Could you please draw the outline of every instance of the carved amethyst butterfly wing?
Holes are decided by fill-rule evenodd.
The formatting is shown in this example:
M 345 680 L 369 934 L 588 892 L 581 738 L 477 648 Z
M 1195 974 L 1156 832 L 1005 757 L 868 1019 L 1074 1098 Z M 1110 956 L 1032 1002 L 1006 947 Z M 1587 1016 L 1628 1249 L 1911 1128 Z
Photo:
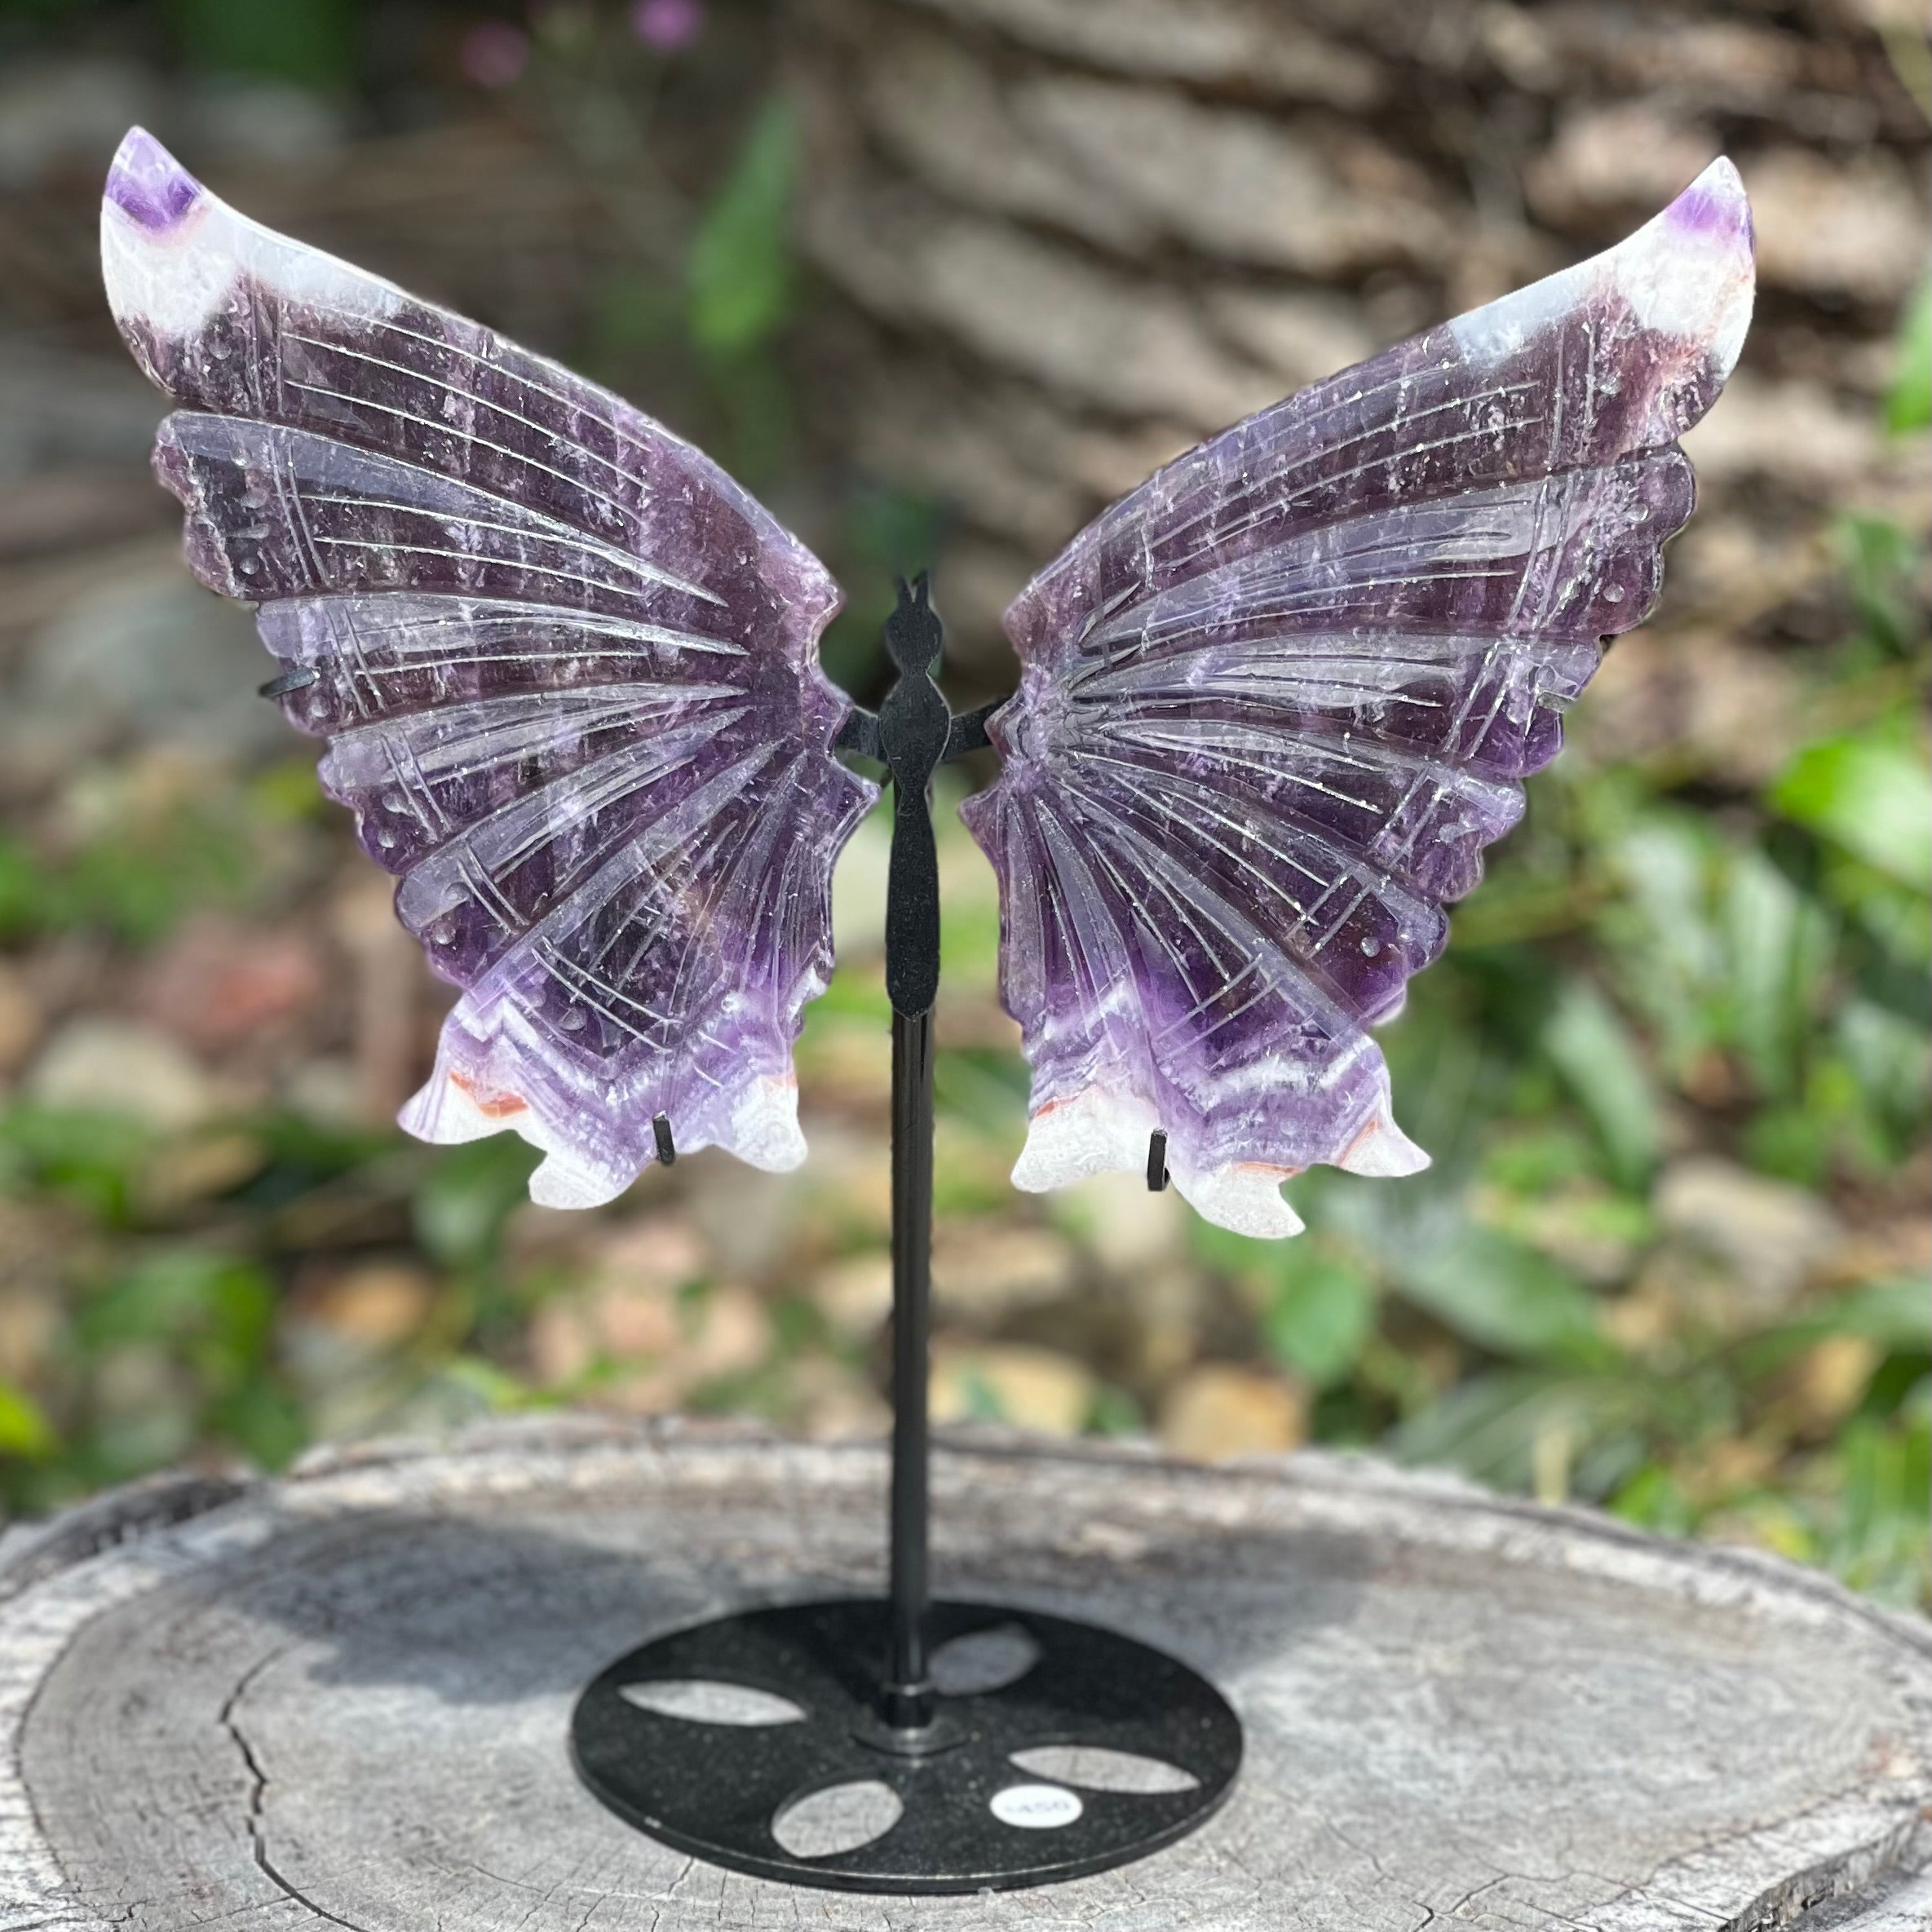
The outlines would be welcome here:
M 1015 1183 L 1042 1190 L 1104 1169 L 1140 1171 L 1157 1128 L 1178 1188 L 1209 1219 L 1248 1235 L 1297 1232 L 1280 1183 L 1315 1161 L 1380 1175 L 1414 1172 L 1427 1159 L 1393 1124 L 1386 1065 L 1366 1029 L 1399 1010 L 1407 981 L 1446 944 L 1444 906 L 1476 885 L 1483 849 L 1521 816 L 1521 780 L 1556 755 L 1562 713 L 1596 669 L 1603 640 L 1642 621 L 1660 589 L 1662 545 L 1691 512 L 1693 475 L 1676 440 L 1709 409 L 1738 357 L 1754 285 L 1749 210 L 1735 169 L 1722 161 L 1620 247 L 1432 330 L 1267 409 L 1178 459 L 1097 519 L 1014 602 L 1005 621 L 1023 665 L 1021 688 L 988 725 L 1003 771 L 964 812 L 1001 880 L 1003 994 L 1032 1064 L 1031 1121 Z
M 412 1133 L 447 1143 L 511 1128 L 547 1152 L 531 1193 L 550 1205 L 590 1205 L 615 1196 L 653 1158 L 652 1116 L 668 1114 L 680 1151 L 715 1143 L 770 1169 L 802 1158 L 790 1054 L 803 1008 L 830 973 L 829 884 L 836 855 L 877 794 L 831 755 L 848 703 L 819 670 L 816 639 L 840 599 L 820 563 L 705 456 L 611 394 L 461 318 L 236 214 L 137 129 L 116 156 L 102 209 L 103 270 L 116 320 L 142 368 L 181 408 L 161 426 L 155 468 L 186 508 L 188 563 L 210 589 L 255 603 L 290 721 L 329 740 L 323 783 L 356 813 L 362 844 L 399 879 L 397 913 L 462 996 L 444 1025 L 435 1073 L 401 1116 Z

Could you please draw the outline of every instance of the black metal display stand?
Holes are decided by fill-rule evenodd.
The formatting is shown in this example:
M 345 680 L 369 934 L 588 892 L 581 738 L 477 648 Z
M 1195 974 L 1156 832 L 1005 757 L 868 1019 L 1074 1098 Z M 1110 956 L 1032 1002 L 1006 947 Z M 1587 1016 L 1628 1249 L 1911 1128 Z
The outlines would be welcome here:
M 932 1015 L 939 967 L 939 891 L 929 786 L 938 766 L 986 745 L 984 709 L 954 717 L 933 679 L 943 637 L 923 576 L 900 590 L 884 638 L 898 676 L 877 715 L 855 710 L 838 744 L 886 766 L 895 804 L 886 908 L 886 984 L 892 1006 L 893 1423 L 888 1597 L 755 1609 L 656 1639 L 615 1661 L 583 1691 L 572 1720 L 573 1757 L 590 1790 L 625 1819 L 674 1847 L 723 1866 L 794 1884 L 886 1893 L 937 1894 L 1019 1887 L 1085 1876 L 1147 1855 L 1203 1823 L 1226 1798 L 1241 1760 L 1241 1729 L 1229 1704 L 1206 1679 L 1165 1653 L 1099 1627 L 1022 1609 L 930 1598 L 928 1371 L 934 1121 Z M 815 1856 L 787 1850 L 773 1828 L 804 1797 L 856 1783 L 884 1784 L 899 1803 L 897 1819 L 864 1844 Z M 1014 1754 L 1054 1745 L 1126 1753 L 1169 1767 L 1168 1789 L 1105 1789 L 1019 1769 Z M 1028 1660 L 1008 1682 L 948 1694 L 935 1683 L 934 1648 L 996 1630 L 1022 1645 Z M 710 1722 L 639 1703 L 640 1690 L 696 1682 L 767 1693 L 780 1722 Z M 1165 1183 L 1160 1147 L 1150 1152 L 1149 1186 Z M 659 1146 L 670 1152 L 670 1126 L 660 1120 Z

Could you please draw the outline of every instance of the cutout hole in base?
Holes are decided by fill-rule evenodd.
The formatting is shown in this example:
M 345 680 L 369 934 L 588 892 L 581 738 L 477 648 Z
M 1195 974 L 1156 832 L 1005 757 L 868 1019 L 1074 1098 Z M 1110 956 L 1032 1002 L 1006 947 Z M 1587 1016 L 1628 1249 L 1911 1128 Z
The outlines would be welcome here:
M 621 1686 L 619 1693 L 630 1704 L 656 1714 L 701 1723 L 740 1726 L 767 1726 L 801 1722 L 807 1716 L 803 1709 L 789 1698 L 768 1691 L 714 1679 L 664 1679 Z
M 1135 1795 L 1152 1795 L 1182 1792 L 1196 1788 L 1200 1780 L 1183 1768 L 1153 1757 L 1103 1747 L 1074 1745 L 1049 1745 L 1028 1748 L 1010 1754 L 1010 1762 L 1034 1775 L 1094 1791 Z
M 873 1779 L 840 1784 L 816 1791 L 782 1807 L 771 1823 L 771 1833 L 783 1849 L 794 1857 L 818 1859 L 851 1851 L 882 1836 L 897 1823 L 904 1810 L 900 1799 L 884 1783 Z
M 980 1695 L 1002 1689 L 1024 1676 L 1039 1659 L 1041 1647 L 1030 1633 L 1017 1623 L 1006 1622 L 957 1637 L 939 1645 L 932 1652 L 929 1671 L 935 1688 L 942 1695 Z

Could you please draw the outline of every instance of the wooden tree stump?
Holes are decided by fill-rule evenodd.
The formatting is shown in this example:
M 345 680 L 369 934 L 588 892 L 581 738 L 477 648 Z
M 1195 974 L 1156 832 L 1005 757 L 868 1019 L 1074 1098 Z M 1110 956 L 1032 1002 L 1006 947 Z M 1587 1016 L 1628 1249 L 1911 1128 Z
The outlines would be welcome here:
M 1371 1464 L 1311 1457 L 1207 1470 L 1123 1450 L 956 1441 L 937 1461 L 938 1566 L 942 1588 L 1107 1621 L 1202 1666 L 1231 1695 L 1249 1730 L 1247 1763 L 1229 1806 L 1196 1837 L 1138 1865 L 1050 1890 L 923 1901 L 787 1890 L 685 1859 L 626 1828 L 579 1788 L 564 1754 L 575 1692 L 601 1665 L 648 1635 L 734 1606 L 880 1585 L 884 1461 L 876 1447 L 787 1444 L 740 1431 L 553 1421 L 476 1432 L 446 1448 L 390 1445 L 324 1456 L 282 1482 L 164 1481 L 97 1501 L 0 1552 L 0 1930 L 340 1926 L 363 1932 L 678 1932 L 681 1928 L 901 1927 L 1415 1932 L 1429 1925 L 1700 1932 L 1789 1926 L 1895 1932 L 1932 1924 L 1932 1644 L 1926 1631 L 1789 1565 L 1726 1550 L 1660 1542 L 1584 1513 L 1546 1510 Z

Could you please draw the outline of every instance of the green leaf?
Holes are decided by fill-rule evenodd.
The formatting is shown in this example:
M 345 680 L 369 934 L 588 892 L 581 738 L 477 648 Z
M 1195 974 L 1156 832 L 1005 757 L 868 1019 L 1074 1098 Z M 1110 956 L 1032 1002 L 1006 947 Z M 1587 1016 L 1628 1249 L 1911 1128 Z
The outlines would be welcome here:
M 0 1382 L 0 1456 L 38 1460 L 51 1454 L 59 1446 L 56 1435 L 40 1408 L 26 1393 L 6 1382 Z
M 1627 1480 L 1642 1459 L 1637 1424 L 1642 1399 L 1621 1376 L 1580 1376 L 1543 1369 L 1516 1368 L 1478 1376 L 1457 1386 L 1397 1428 L 1386 1445 L 1398 1460 L 1413 1464 L 1447 1465 L 1493 1486 L 1524 1490 L 1554 1463 L 1580 1474 L 1584 1460 L 1603 1465 L 1609 1480 L 1585 1492 L 1604 1493 Z
M 1800 894 L 1782 872 L 1757 851 L 1739 853 L 1726 884 L 1725 915 L 1730 962 L 1732 1033 L 1766 1094 L 1789 1099 L 1797 1089 L 1800 1054 L 1831 957 L 1832 924 L 1818 904 Z
M 1906 434 L 1932 427 L 1932 277 L 1921 283 L 1900 321 L 1896 369 L 1885 400 L 1885 425 L 1894 434 Z
M 1923 1280 L 1901 1276 L 1877 1279 L 1857 1284 L 1827 1299 L 1810 1304 L 1795 1317 L 1755 1338 L 1744 1353 L 1754 1373 L 1761 1373 L 1817 1342 L 1844 1334 L 1863 1337 L 1886 1351 L 1923 1353 L 1932 1342 L 1932 1330 L 1928 1325 L 1926 1285 Z
M 1397 1269 L 1397 1283 L 1404 1297 L 1471 1342 L 1501 1355 L 1528 1358 L 1596 1359 L 1604 1351 L 1590 1295 L 1554 1263 L 1532 1248 L 1496 1230 L 1465 1221 L 1438 1239 L 1417 1242 Z
M 169 9 L 181 47 L 193 63 L 221 71 L 255 74 L 317 87 L 336 88 L 352 82 L 358 64 L 362 22 L 351 0 L 173 0 Z
M 789 303 L 791 279 L 786 224 L 794 172 L 797 143 L 795 118 L 788 104 L 774 99 L 761 110 L 727 180 L 705 212 L 690 245 L 685 267 L 692 342 L 704 352 L 726 358 L 741 356 L 767 339 L 783 321 Z
M 1610 1513 L 1637 1525 L 1665 1535 L 1688 1536 L 1695 1527 L 1695 1513 L 1674 1475 L 1663 1464 L 1650 1463 L 1639 1469 L 1616 1492 L 1608 1504 Z
M 110 1284 L 82 1309 L 77 1330 L 86 1346 L 99 1352 L 139 1342 L 164 1344 L 207 1382 L 225 1386 L 265 1357 L 276 1304 L 273 1284 L 259 1267 L 233 1256 L 201 1249 L 180 1248 L 157 1253 Z
M 286 1390 L 272 1381 L 259 1376 L 239 1383 L 215 1406 L 207 1419 L 209 1427 L 231 1441 L 256 1465 L 272 1470 L 285 1468 L 307 1444 L 309 1432 L 300 1408 Z
M 1707 827 L 1686 813 L 1651 811 L 1615 838 L 1609 849 L 1623 892 L 1601 915 L 1603 930 L 1617 963 L 1617 988 L 1627 1004 L 1643 1015 L 1659 1037 L 1665 1065 L 1680 1069 L 1713 1042 L 1712 994 L 1722 981 L 1723 937 L 1710 917 L 1709 880 L 1720 855 Z
M 1875 736 L 1849 736 L 1816 743 L 1799 754 L 1771 789 L 1770 802 L 1779 812 L 1922 893 L 1932 888 L 1932 767 L 1917 749 Z
M 1587 981 L 1573 980 L 1565 988 L 1543 1032 L 1545 1050 L 1598 1130 L 1619 1180 L 1632 1185 L 1642 1182 L 1656 1163 L 1658 1142 L 1656 1108 L 1642 1049 L 1611 1005 Z
M 1851 1422 L 1838 1445 L 1837 1457 L 1839 1510 L 1824 1553 L 1832 1567 L 1855 1587 L 1903 1605 L 1921 1602 L 1926 1583 L 1928 1542 L 1924 1497 L 1932 1482 L 1932 1434 L 1922 1413 L 1897 1427 L 1862 1418 Z
M 1855 994 L 1845 1001 L 1836 1015 L 1835 1036 L 1844 1063 L 1869 1114 L 1907 1138 L 1922 1129 L 1926 1117 L 1932 1047 L 1922 1020 L 1901 1015 Z
M 153 1133 L 137 1121 L 93 1112 L 72 1112 L 24 1103 L 0 1115 L 0 1176 L 10 1169 L 22 1179 L 77 1203 L 104 1223 L 120 1224 L 129 1219 L 137 1172 L 155 1142 Z
M 1839 518 L 1835 534 L 1844 580 L 1866 637 L 1889 657 L 1916 658 L 1921 651 L 1926 625 L 1917 583 L 1923 554 L 1923 540 L 1890 518 L 1850 511 Z M 1841 661 L 1849 666 L 1857 661 L 1855 655 L 1841 653 Z
M 528 1180 L 542 1156 L 515 1134 L 505 1133 L 470 1143 L 441 1154 L 415 1193 L 413 1205 L 415 1231 L 424 1249 L 438 1262 L 452 1267 L 476 1265 L 490 1257 L 504 1222 L 527 1193 Z
M 1283 1256 L 1277 1289 L 1262 1321 L 1264 1333 L 1272 1352 L 1320 1386 L 1338 1381 L 1352 1368 L 1373 1327 L 1377 1303 L 1374 1285 L 1361 1271 L 1339 1259 L 1311 1253 Z

